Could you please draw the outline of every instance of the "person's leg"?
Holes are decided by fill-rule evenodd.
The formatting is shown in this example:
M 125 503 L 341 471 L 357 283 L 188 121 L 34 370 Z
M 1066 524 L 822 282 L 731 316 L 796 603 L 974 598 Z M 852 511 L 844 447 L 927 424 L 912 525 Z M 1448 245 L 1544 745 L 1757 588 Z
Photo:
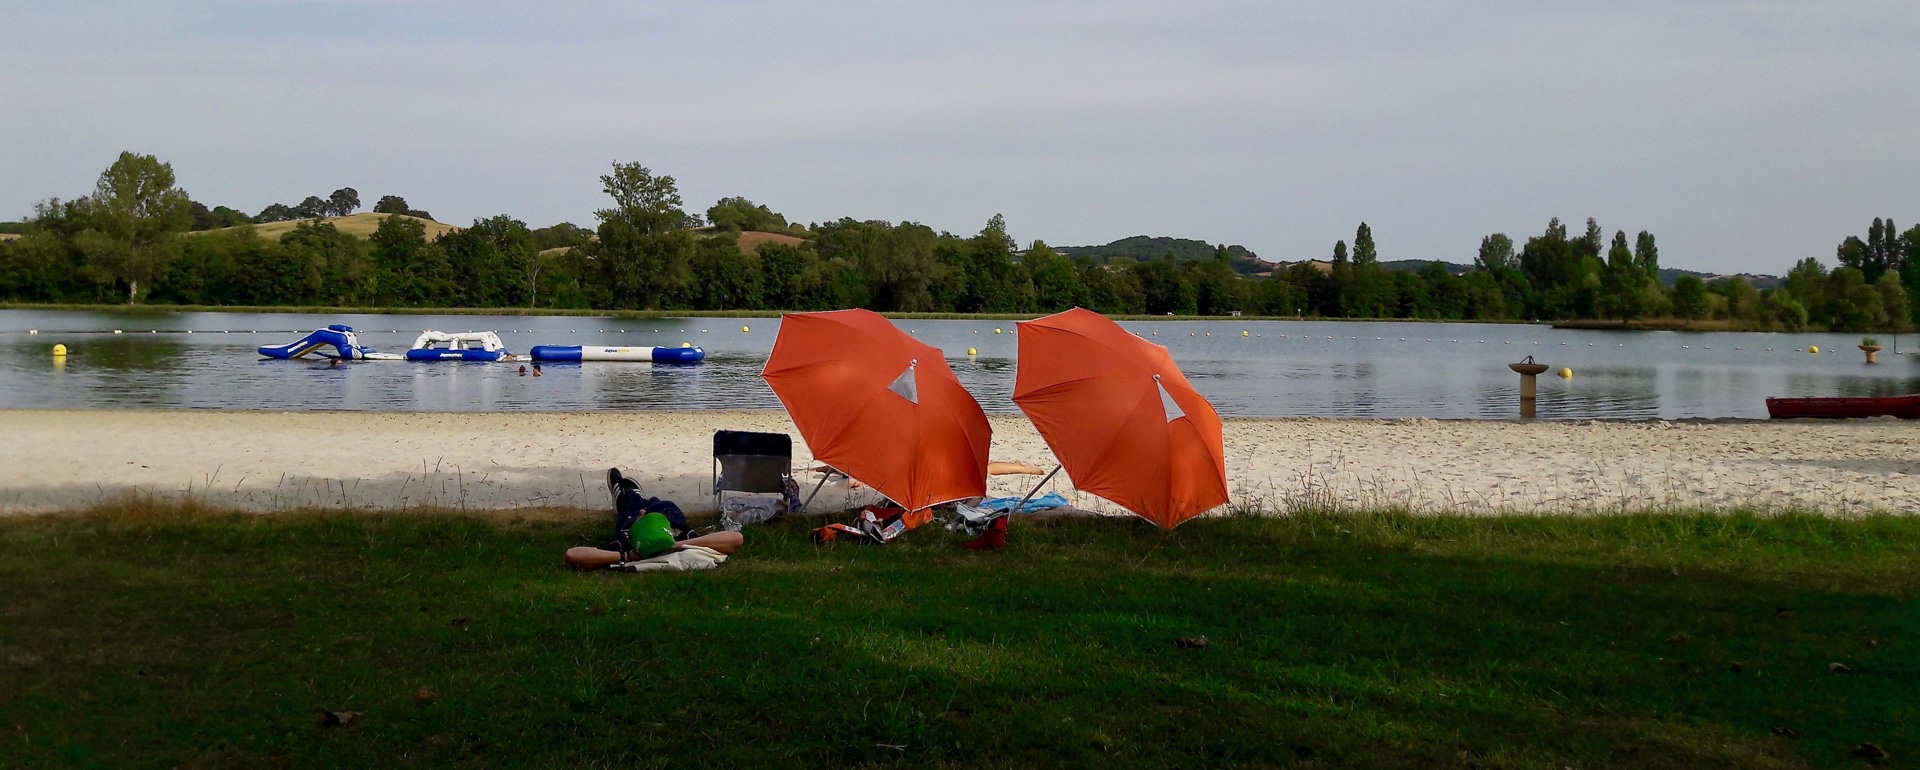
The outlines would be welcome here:
M 660 513 L 666 517 L 671 527 L 677 535 L 691 531 L 683 512 L 677 504 L 669 500 L 654 498 L 644 498 L 642 502 L 646 513 Z
M 744 545 L 744 537 L 740 532 L 721 531 L 682 541 L 675 544 L 675 550 L 689 546 L 699 546 L 712 549 L 721 553 L 731 555 Z

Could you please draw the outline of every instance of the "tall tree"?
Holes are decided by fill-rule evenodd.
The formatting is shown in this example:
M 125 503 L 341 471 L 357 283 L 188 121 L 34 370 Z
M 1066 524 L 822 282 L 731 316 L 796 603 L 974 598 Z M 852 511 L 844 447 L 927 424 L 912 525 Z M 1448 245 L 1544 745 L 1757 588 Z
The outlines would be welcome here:
M 142 285 L 162 269 L 174 235 L 187 230 L 192 224 L 192 203 L 188 194 L 175 186 L 176 179 L 171 164 L 158 161 L 154 156 L 123 152 L 99 177 L 93 194 L 84 201 L 85 223 L 98 237 L 90 237 L 80 244 L 88 271 L 99 282 L 126 285 L 128 303 L 137 302 Z
M 1361 222 L 1358 226 L 1353 247 L 1353 263 L 1357 266 L 1369 266 L 1376 265 L 1378 261 L 1378 254 L 1370 227 L 1365 222 Z
M 1379 265 L 1377 250 L 1370 227 L 1363 221 L 1357 228 L 1354 242 L 1352 266 L 1342 288 L 1341 304 L 1345 315 L 1352 317 L 1392 317 L 1394 313 L 1392 298 L 1395 292 L 1393 281 Z
M 1598 304 L 1602 314 L 1625 321 L 1639 317 L 1643 311 L 1642 302 L 1642 288 L 1647 279 L 1628 246 L 1624 231 L 1617 231 L 1609 250 L 1606 265 L 1602 275 L 1601 293 Z
M 1634 263 L 1644 271 L 1649 279 L 1657 284 L 1659 280 L 1659 256 L 1655 236 L 1647 231 L 1643 230 L 1637 235 L 1633 255 Z
M 604 192 L 614 199 L 614 208 L 597 210 L 594 215 L 604 223 L 617 222 L 631 228 L 639 235 L 655 235 L 687 227 L 688 215 L 680 208 L 684 205 L 673 176 L 653 174 L 650 169 L 638 163 L 624 163 L 614 162 L 612 173 L 600 177 Z
M 1475 260 L 1475 266 L 1478 270 L 1493 272 L 1515 267 L 1515 247 L 1510 237 L 1502 233 L 1496 233 L 1484 237 Z
M 612 208 L 597 210 L 599 239 L 581 247 L 597 270 L 595 289 L 606 294 L 605 301 L 615 308 L 648 309 L 666 308 L 681 301 L 690 278 L 689 262 L 696 243 L 685 229 L 692 220 L 681 208 L 683 203 L 672 176 L 654 174 L 640 163 L 613 163 L 613 172 L 601 177 L 604 192 L 615 201 Z

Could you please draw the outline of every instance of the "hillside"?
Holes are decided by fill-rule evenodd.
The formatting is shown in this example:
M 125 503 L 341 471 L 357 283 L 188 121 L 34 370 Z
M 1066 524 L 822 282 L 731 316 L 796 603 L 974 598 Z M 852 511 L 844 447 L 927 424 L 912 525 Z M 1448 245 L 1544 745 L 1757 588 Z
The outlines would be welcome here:
M 737 246 L 742 253 L 750 255 L 755 254 L 762 245 L 773 243 L 797 247 L 806 242 L 801 238 L 784 234 L 754 231 L 745 231 L 740 233 L 737 242 Z
M 370 212 L 364 212 L 342 217 L 325 217 L 320 220 L 333 224 L 340 232 L 362 238 L 368 238 L 377 228 L 381 220 L 390 215 Z M 291 220 L 264 224 L 250 225 L 261 238 L 276 239 L 295 228 L 300 222 L 313 220 Z M 430 241 L 459 227 L 431 220 L 396 215 L 424 223 L 426 236 Z M 201 232 L 220 232 L 241 229 L 237 227 Z
M 1387 270 L 1413 272 L 1418 272 L 1427 268 L 1435 260 L 1395 260 L 1378 263 L 1383 268 Z M 1450 273 L 1456 275 L 1462 275 L 1471 271 L 1473 267 L 1469 265 L 1441 261 L 1442 266 Z
M 1778 276 L 1759 274 L 1718 274 L 1671 268 L 1663 268 L 1658 271 L 1660 282 L 1666 286 L 1673 286 L 1682 275 L 1694 276 L 1709 284 L 1723 280 L 1729 280 L 1736 277 L 1744 278 L 1757 289 L 1775 288 L 1781 285 L 1784 279 Z
M 1055 247 L 1056 252 L 1069 256 L 1087 256 L 1102 265 L 1117 257 L 1145 262 L 1172 253 L 1178 262 L 1212 258 L 1217 247 L 1201 240 L 1166 237 L 1153 237 L 1141 235 L 1124 238 L 1104 245 Z M 1271 272 L 1276 265 L 1258 258 L 1256 254 L 1240 245 L 1226 246 L 1232 258 L 1233 269 L 1244 276 Z
M 805 243 L 805 239 L 785 234 L 754 231 L 739 232 L 736 244 L 741 252 L 750 255 L 755 254 L 761 246 L 772 243 L 797 247 Z M 539 251 L 542 256 L 553 256 L 570 252 L 574 248 L 568 245 Z M 725 233 L 710 228 L 704 228 L 693 231 L 699 236 L 709 238 L 719 237 Z M 592 240 L 597 240 L 597 236 L 593 236 Z

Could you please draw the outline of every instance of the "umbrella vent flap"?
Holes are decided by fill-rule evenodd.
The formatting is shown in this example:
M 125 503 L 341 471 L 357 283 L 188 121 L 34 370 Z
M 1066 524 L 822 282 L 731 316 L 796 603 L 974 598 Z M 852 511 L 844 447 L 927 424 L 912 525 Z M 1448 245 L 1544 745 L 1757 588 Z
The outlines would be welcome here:
M 917 360 L 909 363 L 908 367 L 886 388 L 915 404 L 919 403 L 917 395 L 917 385 L 915 377 L 915 369 L 917 365 Z
M 1183 411 L 1161 383 L 1159 374 L 1153 376 L 1167 422 L 1171 422 L 1186 416 Z

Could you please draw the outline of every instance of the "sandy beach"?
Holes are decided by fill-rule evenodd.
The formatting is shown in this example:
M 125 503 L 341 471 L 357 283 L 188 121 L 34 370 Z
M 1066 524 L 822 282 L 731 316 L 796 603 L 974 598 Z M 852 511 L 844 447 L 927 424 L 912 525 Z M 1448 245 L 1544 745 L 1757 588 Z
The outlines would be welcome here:
M 311 507 L 506 509 L 533 506 L 605 507 L 602 473 L 615 465 L 642 480 L 648 493 L 675 499 L 691 510 L 710 509 L 710 436 L 718 428 L 795 434 L 799 468 L 811 458 L 783 412 L 464 413 L 98 411 L 4 411 L 11 438 L 0 451 L 0 511 L 33 512 L 86 506 L 129 494 L 200 498 L 209 504 L 258 511 Z M 1632 510 L 1652 507 L 1794 509 L 1841 513 L 1920 510 L 1920 426 L 1895 422 L 1769 423 L 1548 423 L 1236 419 L 1226 421 L 1225 440 L 1233 504 L 1280 512 L 1314 506 L 1397 507 L 1424 512 L 1486 513 Z M 1052 466 L 1051 455 L 1029 423 L 1017 416 L 993 416 L 993 459 Z M 820 499 L 828 507 L 873 502 L 871 491 L 830 485 Z M 1075 491 L 1064 474 L 1050 485 L 1086 510 L 1112 512 L 1112 505 Z M 994 477 L 991 492 L 1016 496 L 1032 477 Z

